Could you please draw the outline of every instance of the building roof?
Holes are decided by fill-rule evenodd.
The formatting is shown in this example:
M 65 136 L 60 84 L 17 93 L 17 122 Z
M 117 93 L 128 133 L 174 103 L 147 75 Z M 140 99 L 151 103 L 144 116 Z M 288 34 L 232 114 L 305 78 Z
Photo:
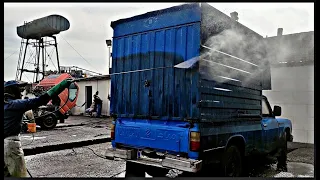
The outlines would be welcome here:
M 109 75 L 102 75 L 100 76 L 95 76 L 84 78 L 76 78 L 77 81 L 91 81 L 102 80 L 106 80 L 111 79 L 111 76 Z
M 276 36 L 272 37 L 265 38 L 265 40 L 267 47 L 269 60 L 272 65 L 276 65 L 295 66 L 313 64 L 314 62 L 314 30 L 309 32 L 304 32 L 292 34 Z

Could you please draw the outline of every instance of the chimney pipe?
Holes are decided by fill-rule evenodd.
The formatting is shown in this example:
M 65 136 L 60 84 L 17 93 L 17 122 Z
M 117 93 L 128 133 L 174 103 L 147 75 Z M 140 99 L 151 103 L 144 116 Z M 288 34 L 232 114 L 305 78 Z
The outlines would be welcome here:
M 277 36 L 281 36 L 283 33 L 283 28 L 278 28 L 277 32 Z
M 238 19 L 238 14 L 235 10 L 235 12 L 230 13 L 231 19 L 236 20 L 234 21 L 238 21 L 239 17 Z

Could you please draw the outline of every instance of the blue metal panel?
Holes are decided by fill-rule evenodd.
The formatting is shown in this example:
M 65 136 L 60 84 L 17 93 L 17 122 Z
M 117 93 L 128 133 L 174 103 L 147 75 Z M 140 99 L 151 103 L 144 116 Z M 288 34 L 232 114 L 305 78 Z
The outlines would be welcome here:
M 168 121 L 150 120 L 138 119 L 118 118 L 116 123 L 115 136 L 115 142 L 128 146 L 139 148 L 149 147 L 154 148 L 160 150 L 183 153 L 189 153 L 189 133 L 188 122 L 174 121 Z
M 150 51 L 150 34 L 146 33 L 148 34 L 142 34 L 141 49 L 142 54 L 146 54 L 146 58 L 141 58 L 141 69 L 146 69 L 150 68 L 150 61 L 148 52 Z M 141 97 L 140 98 L 140 104 L 141 108 L 140 109 L 139 114 L 149 115 L 149 99 L 148 95 L 149 87 L 145 86 L 143 87 L 141 84 L 140 93 Z M 149 80 L 151 76 L 148 76 L 149 72 L 147 71 L 143 71 L 145 72 L 141 72 L 140 77 L 141 75 L 141 79 L 140 83 L 144 84 L 146 80 Z
M 199 4 L 185 4 L 187 5 L 178 6 L 148 13 L 140 15 L 125 19 L 123 19 L 110 23 L 114 30 L 114 37 L 124 36 L 127 35 L 145 32 L 155 30 L 186 24 L 197 22 L 201 21 L 201 12 Z
M 117 95 L 116 103 L 117 105 L 117 114 L 122 114 L 123 112 L 123 108 L 124 108 L 122 103 L 120 102 L 123 102 L 122 93 L 123 95 L 123 87 L 122 85 L 120 86 L 117 84 L 123 84 L 123 76 L 117 76 L 117 78 L 115 84 L 117 88 L 115 95 Z M 124 57 L 121 57 L 115 61 L 117 65 L 116 73 L 117 72 L 123 72 L 124 70 Z M 124 39 L 120 39 L 117 43 L 119 45 L 115 47 L 117 48 L 117 52 L 116 56 L 120 56 L 124 51 Z
M 193 99 L 198 96 L 197 85 L 197 70 L 184 70 L 173 68 L 173 66 L 194 57 L 199 56 L 200 38 L 200 22 L 191 24 L 154 31 L 145 32 L 123 37 L 114 38 L 114 44 L 117 44 L 116 50 L 113 56 L 113 61 L 116 64 L 114 72 L 126 72 L 136 70 L 155 68 L 161 68 L 149 71 L 145 71 L 114 75 L 117 77 L 112 79 L 114 88 L 113 94 L 117 99 L 111 101 L 111 108 L 118 106 L 113 112 L 120 117 L 142 117 L 147 118 L 151 116 L 168 119 L 180 119 L 186 117 L 187 114 L 192 115 L 192 111 L 196 111 L 196 106 L 191 104 Z M 149 82 L 151 86 L 145 86 L 145 82 Z M 196 112 L 193 116 L 197 116 Z
M 172 67 L 175 65 L 195 57 L 200 56 L 201 37 L 200 36 L 203 26 L 200 25 L 201 15 L 201 10 L 197 4 L 192 5 L 180 6 L 168 10 L 158 11 L 119 21 L 113 23 L 114 31 L 114 44 L 113 64 L 114 72 L 127 72 L 133 70 L 137 70 L 155 68 L 159 68 L 154 70 L 115 75 L 116 77 L 112 78 L 112 97 L 111 106 L 112 112 L 120 117 L 152 118 L 167 119 L 181 119 L 185 118 L 196 119 L 209 116 L 201 116 L 202 112 L 212 110 L 212 115 L 220 115 L 224 114 L 231 109 L 237 109 L 242 106 L 248 112 L 257 112 L 257 108 L 260 108 L 260 101 L 254 101 L 256 104 L 246 104 L 246 99 L 261 100 L 261 85 L 246 85 L 246 88 L 240 88 L 243 84 L 236 82 L 224 81 L 227 82 L 218 84 L 213 81 L 199 80 L 204 77 L 199 75 L 199 66 L 197 65 L 189 69 L 178 69 Z M 219 96 L 226 97 L 226 101 L 220 98 L 221 105 L 217 105 L 212 102 L 200 102 L 203 101 L 210 101 Z M 151 19 L 158 22 L 145 26 L 144 22 Z M 232 91 L 222 91 L 214 88 L 220 88 L 229 89 Z M 232 105 L 235 101 L 239 105 Z M 201 105 L 206 109 L 201 109 Z

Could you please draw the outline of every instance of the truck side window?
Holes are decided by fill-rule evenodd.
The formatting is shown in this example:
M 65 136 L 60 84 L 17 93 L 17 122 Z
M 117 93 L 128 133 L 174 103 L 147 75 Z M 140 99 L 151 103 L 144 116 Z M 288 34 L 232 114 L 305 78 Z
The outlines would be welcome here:
M 271 113 L 267 104 L 266 100 L 264 99 L 262 99 L 262 115 L 266 116 L 270 116 L 271 114 Z
M 77 96 L 77 92 L 78 90 L 74 83 L 72 83 L 69 87 L 68 91 L 69 89 L 69 99 L 71 102 L 74 101 Z

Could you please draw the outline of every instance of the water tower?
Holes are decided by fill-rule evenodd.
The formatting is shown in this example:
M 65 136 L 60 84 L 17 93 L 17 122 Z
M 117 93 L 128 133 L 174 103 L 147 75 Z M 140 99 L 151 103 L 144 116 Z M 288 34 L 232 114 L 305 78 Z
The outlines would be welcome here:
M 55 35 L 70 28 L 70 24 L 68 20 L 62 16 L 58 15 L 50 15 L 45 17 L 31 21 L 32 22 L 25 22 L 24 25 L 17 27 L 17 32 L 18 36 L 22 38 L 21 43 L 19 56 L 16 74 L 16 80 L 22 80 L 22 74 L 25 72 L 33 73 L 34 75 L 33 82 L 37 82 L 44 78 L 46 70 L 47 62 L 47 57 L 51 58 L 49 53 L 47 52 L 46 48 L 50 46 L 54 48 L 56 55 L 57 70 L 60 74 L 60 67 L 57 40 Z M 34 69 L 26 69 L 26 63 L 34 64 Z M 29 57 L 26 57 L 27 49 L 32 50 L 35 54 L 32 53 Z M 27 60 L 31 59 L 31 62 L 26 62 L 26 58 Z M 40 79 L 39 74 L 43 74 Z

